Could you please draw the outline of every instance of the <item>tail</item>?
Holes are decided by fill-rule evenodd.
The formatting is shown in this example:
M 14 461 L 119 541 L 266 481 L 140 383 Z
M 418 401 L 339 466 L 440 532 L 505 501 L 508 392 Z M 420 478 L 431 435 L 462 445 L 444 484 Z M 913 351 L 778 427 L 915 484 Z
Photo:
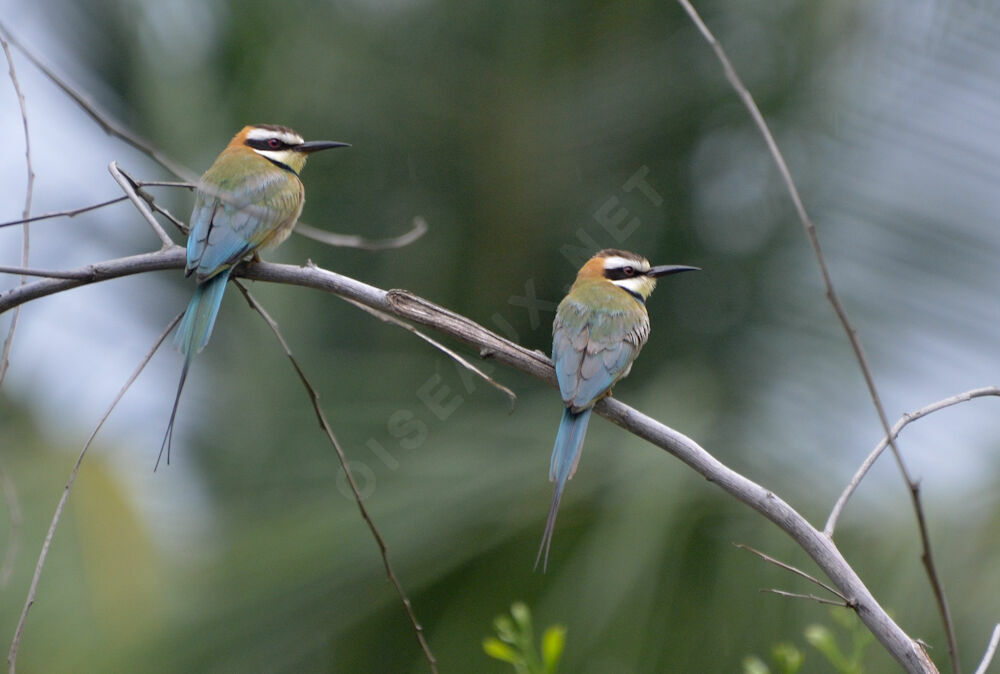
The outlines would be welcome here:
M 229 276 L 230 269 L 226 269 L 198 286 L 188 306 L 175 336 L 175 346 L 185 355 L 200 352 L 208 342 L 219 310 Z
M 543 573 L 547 568 L 547 561 L 558 510 L 566 483 L 575 473 L 580 459 L 582 447 L 592 410 L 590 407 L 576 414 L 566 407 L 559 427 L 551 460 L 549 479 L 555 482 L 555 489 L 538 555 L 535 564 L 535 569 L 543 559 Z
M 219 309 L 229 276 L 229 270 L 227 269 L 197 287 L 178 328 L 175 337 L 175 345 L 184 355 L 184 362 L 168 425 L 154 469 L 158 468 L 165 449 L 168 464 L 169 464 L 173 430 L 180 399 L 193 356 L 202 350 L 209 340 Z

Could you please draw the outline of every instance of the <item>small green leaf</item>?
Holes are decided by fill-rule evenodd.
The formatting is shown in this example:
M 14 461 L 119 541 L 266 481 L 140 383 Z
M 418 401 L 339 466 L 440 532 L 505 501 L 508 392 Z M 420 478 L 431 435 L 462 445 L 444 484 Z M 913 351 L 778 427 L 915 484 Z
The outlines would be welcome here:
M 495 659 L 510 663 L 516 665 L 523 664 L 523 659 L 512 647 L 493 637 L 490 637 L 483 640 L 483 649 L 487 655 Z
M 530 610 L 528 608 L 523 602 L 515 602 L 511 607 L 511 614 L 523 633 L 530 633 L 532 630 Z
M 835 641 L 835 639 L 831 631 L 823 625 L 814 624 L 807 627 L 804 633 L 805 639 L 813 646 L 824 653 L 838 650 Z
M 556 670 L 565 646 L 566 627 L 560 625 L 553 625 L 546 629 L 542 637 L 542 659 L 545 674 L 554 674 Z
M 772 650 L 772 656 L 781 674 L 797 674 L 803 665 L 804 659 L 804 654 L 794 645 L 788 642 L 782 642 L 775 645 Z
M 743 661 L 743 674 L 770 674 L 770 670 L 763 660 L 756 656 L 747 656 Z
M 852 665 L 841 651 L 831 630 L 821 625 L 815 624 L 807 627 L 804 634 L 806 640 L 822 654 L 837 671 L 843 673 L 856 671 Z
M 495 620 L 494 625 L 499 637 L 504 641 L 511 644 L 516 643 L 518 634 L 515 628 L 513 621 L 506 615 L 500 615 Z

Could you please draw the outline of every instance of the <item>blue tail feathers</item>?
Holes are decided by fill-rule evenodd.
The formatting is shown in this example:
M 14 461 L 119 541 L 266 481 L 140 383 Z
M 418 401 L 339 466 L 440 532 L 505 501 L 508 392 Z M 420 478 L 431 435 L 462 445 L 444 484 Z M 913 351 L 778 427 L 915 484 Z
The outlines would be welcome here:
M 553 534 L 556 517 L 566 483 L 574 474 L 580 459 L 582 447 L 592 410 L 588 408 L 576 413 L 566 408 L 563 413 L 554 446 L 550 467 L 550 480 L 555 481 L 555 489 L 539 551 L 536 558 L 535 569 L 540 561 L 543 561 L 543 572 L 546 570 L 549 550 Z
M 184 362 L 167 428 L 156 463 L 157 468 L 165 450 L 169 465 L 173 430 L 180 398 L 193 357 L 205 347 L 211 335 L 229 277 L 229 270 L 227 269 L 197 287 L 193 296 L 189 303 L 175 335 L 174 344 L 184 355 Z
M 185 354 L 200 352 L 209 341 L 229 277 L 229 270 L 227 269 L 198 286 L 188 306 L 175 336 L 175 344 L 180 351 Z

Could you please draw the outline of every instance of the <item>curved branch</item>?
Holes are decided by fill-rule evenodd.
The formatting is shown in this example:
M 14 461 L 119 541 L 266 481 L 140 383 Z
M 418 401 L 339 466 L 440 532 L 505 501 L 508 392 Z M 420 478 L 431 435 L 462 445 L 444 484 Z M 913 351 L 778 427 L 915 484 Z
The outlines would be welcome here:
M 721 45 L 688 0 L 677 0 L 715 53 L 731 86 L 740 98 L 761 134 L 778 169 L 814 253 L 827 298 L 839 321 L 853 350 L 870 397 L 901 474 L 908 487 L 923 549 L 922 559 L 935 598 L 945 631 L 953 672 L 957 674 L 961 671 L 954 627 L 942 582 L 936 570 L 928 529 L 920 496 L 919 483 L 912 479 L 891 431 L 889 422 L 869 364 L 856 329 L 850 320 L 832 281 L 815 226 L 808 214 L 785 160 L 755 100 L 740 78 Z
M 993 630 L 990 640 L 981 662 L 973 674 L 985 674 L 990 665 L 1000 643 L 1000 623 L 998 623 Z
M 824 534 L 832 538 L 839 517 L 848 500 L 859 485 L 878 458 L 888 446 L 891 440 L 898 436 L 908 424 L 923 417 L 951 406 L 980 397 L 989 396 L 1000 396 L 1000 389 L 990 386 L 964 392 L 936 402 L 911 413 L 904 414 L 891 429 L 892 437 L 884 437 L 862 464 L 838 499 L 831 512 L 824 528 Z
M 727 467 L 692 440 L 616 399 L 605 398 L 594 407 L 596 412 L 630 432 L 667 451 L 738 500 L 759 512 L 785 532 L 808 554 L 856 609 L 861 620 L 907 672 L 937 672 L 935 666 L 919 644 L 908 636 L 886 613 L 839 551 L 832 539 L 813 527 L 803 516 L 772 492 Z M 312 265 L 300 266 L 258 262 L 241 265 L 234 270 L 235 277 L 306 287 L 330 293 L 432 328 L 478 350 L 482 357 L 489 358 L 555 385 L 555 376 L 551 361 L 542 353 L 525 349 L 462 316 L 403 290 L 384 290 Z M 14 289 L 0 297 L 0 313 L 24 302 L 85 284 L 142 272 L 183 267 L 184 249 L 176 246 L 163 251 L 103 262 L 87 267 L 92 273 L 86 280 L 42 280 Z
M 404 247 L 422 237 L 428 230 L 428 225 L 422 217 L 416 217 L 410 230 L 399 236 L 383 239 L 367 239 L 359 235 L 337 234 L 299 222 L 293 232 L 313 240 L 321 242 L 334 247 L 345 247 L 371 251 L 379 251 Z
M 189 181 L 197 181 L 197 176 L 181 164 L 162 153 L 149 142 L 132 132 L 101 109 L 90 97 L 76 89 L 58 75 L 9 31 L 4 24 L 0 22 L 0 34 L 4 35 L 9 42 L 20 50 L 22 54 L 50 80 L 75 102 L 86 114 L 108 134 L 118 138 L 146 154 L 158 163 L 182 179 Z

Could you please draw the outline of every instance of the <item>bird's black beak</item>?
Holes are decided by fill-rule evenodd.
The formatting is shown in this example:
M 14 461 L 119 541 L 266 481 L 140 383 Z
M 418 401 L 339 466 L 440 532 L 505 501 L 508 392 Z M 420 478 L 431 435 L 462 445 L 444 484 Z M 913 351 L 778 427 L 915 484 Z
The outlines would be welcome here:
M 345 147 L 350 147 L 350 144 L 341 142 L 329 141 L 308 141 L 294 147 L 294 151 L 309 154 L 324 150 Z
M 679 265 L 663 265 L 652 267 L 647 273 L 648 276 L 655 278 L 672 274 L 689 271 L 700 271 L 700 268 L 691 266 Z

